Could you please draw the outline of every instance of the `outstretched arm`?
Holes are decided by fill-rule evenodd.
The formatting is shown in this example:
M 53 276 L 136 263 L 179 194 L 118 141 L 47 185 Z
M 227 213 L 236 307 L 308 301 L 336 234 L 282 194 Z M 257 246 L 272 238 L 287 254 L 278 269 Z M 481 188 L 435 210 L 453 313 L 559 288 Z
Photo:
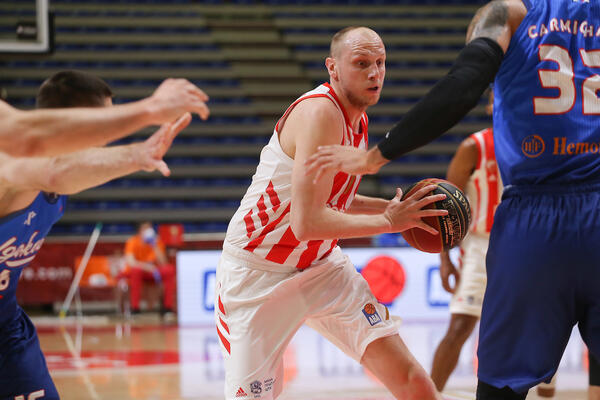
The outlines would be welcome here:
M 485 90 L 494 79 L 513 34 L 519 26 L 527 11 L 521 0 L 494 0 L 479 10 L 470 24 L 467 35 L 467 45 L 459 54 L 448 74 L 431 89 L 429 93 L 412 108 L 387 134 L 384 140 L 367 152 L 327 147 L 322 149 L 309 160 L 309 167 L 320 175 L 323 168 L 335 168 L 349 173 L 360 174 L 375 173 L 390 160 L 426 144 L 437 138 L 457 123 L 474 107 Z M 318 160 L 323 155 L 323 161 Z
M 198 113 L 203 120 L 208 117 L 209 111 L 205 103 L 209 98 L 204 92 L 185 79 L 167 79 L 157 89 L 152 96 L 136 102 L 105 108 L 42 109 L 29 111 L 18 110 L 0 100 L 0 150 L 13 156 L 50 156 L 67 153 L 94 146 L 101 146 L 139 130 L 150 125 L 158 125 L 173 121 L 186 112 Z
M 171 173 L 162 158 L 170 146 L 175 136 L 188 125 L 191 119 L 191 114 L 187 113 L 175 122 L 165 124 L 154 134 L 144 142 L 121 146 L 88 149 L 58 157 L 46 158 L 20 158 L 0 154 L 0 185 L 13 191 L 41 191 L 62 194 L 73 194 L 102 184 L 116 178 L 141 170 L 151 171 L 158 170 L 166 177 Z M 18 204 L 12 207 L 18 209 Z
M 385 209 L 374 215 L 360 214 L 350 215 L 328 208 L 327 203 L 333 184 L 334 172 L 330 171 L 320 178 L 316 186 L 312 182 L 313 176 L 306 174 L 305 160 L 321 145 L 340 143 L 343 123 L 335 106 L 328 99 L 313 99 L 299 103 L 285 122 L 280 141 L 295 143 L 293 154 L 294 162 L 291 185 L 292 195 L 290 216 L 292 229 L 298 240 L 323 240 L 364 236 L 388 232 L 396 232 L 419 226 L 433 233 L 437 232 L 420 219 L 425 216 L 446 214 L 445 210 L 421 210 L 428 204 L 442 199 L 444 195 L 426 196 L 434 187 L 427 187 L 401 202 L 401 191 L 389 203 Z

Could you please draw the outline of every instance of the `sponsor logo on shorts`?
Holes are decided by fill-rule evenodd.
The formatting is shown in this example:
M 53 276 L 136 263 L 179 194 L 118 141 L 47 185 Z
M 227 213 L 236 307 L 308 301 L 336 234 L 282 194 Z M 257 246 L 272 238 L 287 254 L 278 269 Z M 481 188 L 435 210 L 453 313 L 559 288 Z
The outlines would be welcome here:
M 262 383 L 259 381 L 255 381 L 251 383 L 250 384 L 250 389 L 253 394 L 257 395 L 262 393 Z
M 235 397 L 237 398 L 246 397 L 247 397 L 247 395 L 245 391 L 240 387 L 237 392 Z
M 531 158 L 535 158 L 539 156 L 544 152 L 545 148 L 545 144 L 542 138 L 538 135 L 530 135 L 524 138 L 522 142 L 522 151 L 525 156 Z
M 362 311 L 371 326 L 373 326 L 381 322 L 382 322 L 382 320 L 375 307 L 372 303 L 368 303 L 363 307 Z
M 272 389 L 274 381 L 276 381 L 272 378 L 267 378 L 269 379 L 264 380 L 264 390 L 265 392 L 269 392 Z

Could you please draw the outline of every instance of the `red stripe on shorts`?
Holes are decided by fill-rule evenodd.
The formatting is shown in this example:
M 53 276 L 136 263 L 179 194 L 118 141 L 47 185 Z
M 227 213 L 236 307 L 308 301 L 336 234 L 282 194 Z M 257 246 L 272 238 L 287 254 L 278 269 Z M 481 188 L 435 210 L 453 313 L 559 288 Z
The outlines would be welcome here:
M 224 308 L 223 303 L 222 303 L 220 295 L 218 297 L 218 305 L 219 309 L 223 315 L 227 315 Z
M 216 329 L 219 337 L 223 345 L 229 354 L 231 354 L 230 343 L 219 330 L 218 326 L 217 325 Z
M 228 326 L 222 319 L 219 315 L 219 320 L 221 324 L 228 334 L 230 333 Z

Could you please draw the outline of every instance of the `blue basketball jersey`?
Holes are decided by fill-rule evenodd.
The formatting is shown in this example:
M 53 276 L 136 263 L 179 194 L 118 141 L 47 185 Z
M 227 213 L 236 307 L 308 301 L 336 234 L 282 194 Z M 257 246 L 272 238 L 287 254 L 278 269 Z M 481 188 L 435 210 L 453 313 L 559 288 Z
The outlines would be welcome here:
M 528 13 L 513 36 L 495 81 L 494 126 L 496 155 L 503 182 L 507 185 L 516 184 L 562 183 L 600 180 L 600 99 L 597 94 L 600 89 L 600 0 L 524 0 Z
M 63 214 L 67 196 L 55 196 L 40 192 L 34 201 L 26 208 L 0 219 L 0 326 L 6 326 L 21 315 L 16 299 L 16 291 L 18 282 L 22 269 L 32 261 L 41 247 L 47 234 L 54 223 L 58 221 Z

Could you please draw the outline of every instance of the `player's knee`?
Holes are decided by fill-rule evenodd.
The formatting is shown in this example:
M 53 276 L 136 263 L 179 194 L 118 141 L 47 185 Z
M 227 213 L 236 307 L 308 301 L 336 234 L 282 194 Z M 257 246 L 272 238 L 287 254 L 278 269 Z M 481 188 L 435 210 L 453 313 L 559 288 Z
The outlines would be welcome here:
M 453 343 L 461 344 L 465 342 L 472 332 L 476 323 L 477 319 L 476 317 L 464 315 L 454 315 L 451 322 L 445 339 Z

